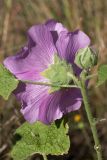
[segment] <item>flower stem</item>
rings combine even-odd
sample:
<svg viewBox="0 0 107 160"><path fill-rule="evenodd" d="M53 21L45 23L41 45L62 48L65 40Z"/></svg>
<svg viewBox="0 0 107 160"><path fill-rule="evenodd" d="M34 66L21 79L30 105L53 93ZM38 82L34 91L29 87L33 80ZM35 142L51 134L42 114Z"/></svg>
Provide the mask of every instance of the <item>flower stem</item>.
<svg viewBox="0 0 107 160"><path fill-rule="evenodd" d="M66 85L62 85L58 84L59 85L55 84L54 84L46 82L37 82L26 80L21 80L21 82L29 84L40 85L48 86L55 87L68 88L79 88L79 86L75 85L70 85L68 84L69 85L64 84Z"/></svg>
<svg viewBox="0 0 107 160"><path fill-rule="evenodd" d="M44 160L48 160L47 156L44 154L42 155Z"/></svg>
<svg viewBox="0 0 107 160"><path fill-rule="evenodd" d="M74 83L77 83L75 84L79 86L79 82L76 76L73 74L69 72L66 74L73 79Z"/></svg>
<svg viewBox="0 0 107 160"><path fill-rule="evenodd" d="M83 98L85 110L87 114L88 119L90 124L93 136L95 145L94 148L95 149L97 154L97 158L98 160L102 160L102 155L101 148L97 132L95 120L93 117L90 107L88 100L86 89L85 81L83 78L81 81L81 91Z"/></svg>

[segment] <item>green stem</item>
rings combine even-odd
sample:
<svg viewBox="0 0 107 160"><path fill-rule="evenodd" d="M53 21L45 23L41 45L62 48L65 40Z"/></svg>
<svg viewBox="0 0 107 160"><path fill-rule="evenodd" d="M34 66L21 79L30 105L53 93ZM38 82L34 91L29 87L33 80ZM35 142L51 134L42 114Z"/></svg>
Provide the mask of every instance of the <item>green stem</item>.
<svg viewBox="0 0 107 160"><path fill-rule="evenodd" d="M44 154L42 155L44 160L48 160L47 155Z"/></svg>
<svg viewBox="0 0 107 160"><path fill-rule="evenodd" d="M92 115L92 114L88 100L86 89L85 81L83 78L81 81L81 92L83 97L84 105L87 115L91 128L94 140L95 145L94 149L95 148L97 154L97 158L98 160L102 160L102 155L101 148L97 132L96 125L95 121Z"/></svg>
<svg viewBox="0 0 107 160"><path fill-rule="evenodd" d="M79 86L79 82L77 78L73 73L72 75L69 71L67 74L67 76L71 77L76 85Z"/></svg>
<svg viewBox="0 0 107 160"><path fill-rule="evenodd" d="M76 85L61 85L53 84L45 82L37 82L26 80L21 80L21 82L31 84L37 85L41 85L54 87L69 88L80 88Z"/></svg>

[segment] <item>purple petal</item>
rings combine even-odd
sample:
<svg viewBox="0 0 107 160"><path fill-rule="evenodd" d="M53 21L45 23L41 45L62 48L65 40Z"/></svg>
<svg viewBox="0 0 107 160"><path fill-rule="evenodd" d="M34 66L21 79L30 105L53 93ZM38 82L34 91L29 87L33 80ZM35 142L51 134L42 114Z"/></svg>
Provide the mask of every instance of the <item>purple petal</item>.
<svg viewBox="0 0 107 160"><path fill-rule="evenodd" d="M80 108L82 99L81 96L80 90L78 89L67 89L58 91L50 94L48 93L49 87L47 86L43 86L27 84L20 83L18 87L14 92L14 93L20 101L21 101L22 105L21 113L24 115L25 119L31 123L33 123L37 121L41 121L46 124L49 124L55 120L60 118L65 114L69 112L74 111ZM41 79L42 82L46 80L45 79Z"/></svg>
<svg viewBox="0 0 107 160"><path fill-rule="evenodd" d="M60 101L60 109L63 113L64 114L65 114L72 111L78 110L81 106L82 100L82 96L80 90L75 88L73 88L66 90L62 91L62 95Z"/></svg>
<svg viewBox="0 0 107 160"><path fill-rule="evenodd" d="M67 49L67 58L69 62L74 61L75 55L78 50L82 48L84 48L90 45L90 40L88 36L83 32L79 30L75 30L77 31L70 33L70 38Z"/></svg>
<svg viewBox="0 0 107 160"><path fill-rule="evenodd" d="M18 99L21 100L22 104L22 107L21 112L24 116L25 119L31 123L33 123L38 120L44 122L42 123L48 124L57 119L62 117L62 113L58 107L61 93L57 94L58 93L53 94L49 94L48 91L49 87L40 86L30 85L26 85L21 83L18 89L14 92Z"/></svg>
<svg viewBox="0 0 107 160"><path fill-rule="evenodd" d="M89 44L90 46L90 40L88 36L83 32L78 30L74 31L76 32L67 33L65 32L61 32L60 34L57 42L56 45L58 52L58 53L60 57L65 59L69 62L72 63L74 60L76 52L80 49L88 46Z"/></svg>
<svg viewBox="0 0 107 160"><path fill-rule="evenodd" d="M50 20L45 23L45 24L48 29L51 33L53 38L54 44L56 44L56 42L58 39L59 34L63 31L64 31L68 32L66 28L60 23L56 22L58 21L52 20Z"/></svg>
<svg viewBox="0 0 107 160"><path fill-rule="evenodd" d="M49 57L51 53L52 54L55 49L54 45L53 44L53 40L49 30L48 29L45 25L35 25L37 26L32 26L28 31L28 38L29 36L32 40L34 42L38 45L40 46L47 51L48 51L48 53Z"/></svg>
<svg viewBox="0 0 107 160"><path fill-rule="evenodd" d="M45 25L37 25L39 26L34 26L28 31L29 41L29 47L26 47L21 50L19 55L12 56L5 59L4 64L16 77L20 79L25 79L27 78L32 79L30 80L36 79L36 74L37 74L45 69L51 64L53 63L54 52L55 54L56 52L56 50L54 45L52 36L48 30ZM30 78L29 77L30 74Z"/></svg>
<svg viewBox="0 0 107 160"><path fill-rule="evenodd" d="M52 19L50 20L48 20L45 24L47 28L51 31L54 31L55 30L55 26L57 23L57 21Z"/></svg>
<svg viewBox="0 0 107 160"><path fill-rule="evenodd" d="M61 118L63 114L60 109L60 105L59 104L61 96L61 92L58 91L58 92L53 93L49 95L48 96L45 100L45 101L42 102L40 107L39 114L39 120L43 122L44 123L49 124L54 121L54 120L59 119Z"/></svg>
<svg viewBox="0 0 107 160"><path fill-rule="evenodd" d="M50 20L45 23L45 24L50 31L57 31L58 34L63 31L67 31L67 29L60 23L54 20Z"/></svg>
<svg viewBox="0 0 107 160"><path fill-rule="evenodd" d="M55 120L60 118L65 114L69 112L74 111L80 108L82 99L81 96L79 89L75 89L63 90L58 91L51 94L48 93L49 87L30 85L20 84L19 88L14 92L19 100L21 100L22 104L22 108L21 111L25 118L25 119L31 123L33 123L38 120L39 121L41 121L46 124L49 124Z"/></svg>
<svg viewBox="0 0 107 160"><path fill-rule="evenodd" d="M63 59L67 59L67 53L68 55L67 50L67 49L69 41L70 37L69 39L69 34L66 32L61 32L59 35L58 39L56 43L57 52L60 58Z"/></svg>
<svg viewBox="0 0 107 160"><path fill-rule="evenodd" d="M45 102L45 100L48 95L48 87L40 86L33 85L27 84L29 85L20 84L19 88L14 92L14 93L20 101L21 101L22 105L21 113L23 114L25 119L31 123L35 122L35 121L39 120L39 112L40 106L42 102ZM42 111L44 112L43 109Z"/></svg>

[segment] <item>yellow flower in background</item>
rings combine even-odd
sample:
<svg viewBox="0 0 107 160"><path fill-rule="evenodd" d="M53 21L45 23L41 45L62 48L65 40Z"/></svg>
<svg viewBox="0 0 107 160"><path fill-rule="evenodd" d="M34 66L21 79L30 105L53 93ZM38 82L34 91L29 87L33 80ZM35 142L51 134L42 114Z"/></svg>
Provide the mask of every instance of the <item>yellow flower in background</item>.
<svg viewBox="0 0 107 160"><path fill-rule="evenodd" d="M80 122L81 120L81 115L80 114L76 114L74 117L74 121L76 122Z"/></svg>

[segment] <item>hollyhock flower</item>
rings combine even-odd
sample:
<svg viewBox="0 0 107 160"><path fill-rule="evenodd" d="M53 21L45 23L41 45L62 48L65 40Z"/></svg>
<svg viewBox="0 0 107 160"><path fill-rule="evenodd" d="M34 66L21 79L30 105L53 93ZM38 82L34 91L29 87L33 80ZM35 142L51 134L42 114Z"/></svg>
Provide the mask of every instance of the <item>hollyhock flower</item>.
<svg viewBox="0 0 107 160"><path fill-rule="evenodd" d="M30 80L30 81L59 83L61 84L65 83L70 84L70 79L68 79L63 76L70 68L71 64L75 73L75 74L79 75L80 69L74 64L74 60L76 52L80 49L86 47L90 44L90 39L86 34L79 30L73 32L69 32L62 24L57 22L52 19L44 24L36 25L32 27L28 30L28 44L24 47L23 47L19 53L13 56L6 58L4 62L5 67L11 71L18 79L23 80ZM61 118L65 114L69 112L74 111L79 109L81 105L82 99L80 91L78 88L53 88L50 86L27 84L20 82L19 87L13 92L21 102L22 104L21 112L24 116L26 120L32 123L36 121L41 121L46 124L48 124L57 119ZM56 56L56 61L54 60ZM52 74L54 76L51 76L51 72ZM59 77L62 76L62 78Z"/></svg>

